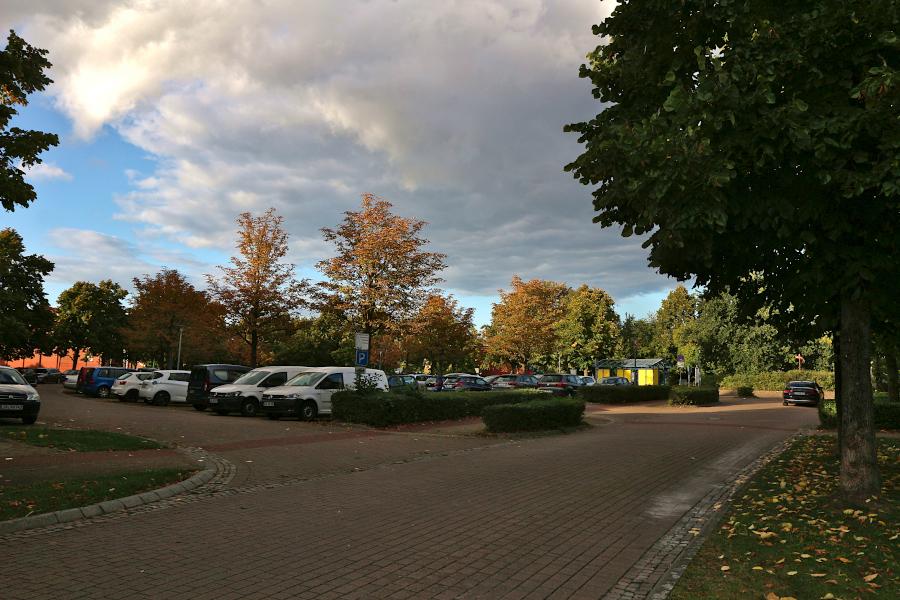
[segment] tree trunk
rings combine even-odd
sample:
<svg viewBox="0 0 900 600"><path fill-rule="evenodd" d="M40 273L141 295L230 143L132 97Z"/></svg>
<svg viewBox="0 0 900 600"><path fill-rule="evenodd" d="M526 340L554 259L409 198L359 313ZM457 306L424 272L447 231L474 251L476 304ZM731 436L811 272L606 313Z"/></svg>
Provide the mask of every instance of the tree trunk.
<svg viewBox="0 0 900 600"><path fill-rule="evenodd" d="M251 331L250 349L251 353L250 358L250 364L251 368L257 368L258 346L258 332L255 330Z"/></svg>
<svg viewBox="0 0 900 600"><path fill-rule="evenodd" d="M840 322L838 322L838 329L833 335L834 374L834 386L835 402L837 425L837 440L838 453L839 455L842 447L842 431L843 405L841 389L843 378L843 374L841 362L841 355Z"/></svg>
<svg viewBox="0 0 900 600"><path fill-rule="evenodd" d="M870 308L862 299L853 299L846 294L842 297L841 310L841 350L842 376L841 397L843 405L841 445L840 486L846 500L855 505L863 505L866 499L879 493L880 481L877 463L870 370Z"/></svg>
<svg viewBox="0 0 900 600"><path fill-rule="evenodd" d="M75 348L77 349L73 349L73 357L72 370L76 370L77 368L77 364L80 357L80 349Z"/></svg>
<svg viewBox="0 0 900 600"><path fill-rule="evenodd" d="M896 352L894 348L888 348L886 353L887 387L888 400L892 402L900 402L900 387L898 387L898 364Z"/></svg>

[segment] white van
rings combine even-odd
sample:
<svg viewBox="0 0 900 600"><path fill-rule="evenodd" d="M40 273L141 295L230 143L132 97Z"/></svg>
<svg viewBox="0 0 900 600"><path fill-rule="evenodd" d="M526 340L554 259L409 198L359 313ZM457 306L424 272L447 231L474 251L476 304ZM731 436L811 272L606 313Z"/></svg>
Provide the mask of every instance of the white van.
<svg viewBox="0 0 900 600"><path fill-rule="evenodd" d="M209 396L209 408L221 416L234 412L239 412L244 416L257 416L260 406L260 399L267 390L281 386L294 377L309 368L302 366L271 366L257 368L247 372L232 383L216 387L211 390Z"/></svg>
<svg viewBox="0 0 900 600"><path fill-rule="evenodd" d="M313 420L320 414L331 414L331 396L336 391L355 388L356 371L354 367L310 367L280 387L267 390L262 397L262 411L271 419L277 419L283 416L293 415L302 420ZM384 392L388 392L388 381L384 370L365 369L364 377L368 378L371 383Z"/></svg>

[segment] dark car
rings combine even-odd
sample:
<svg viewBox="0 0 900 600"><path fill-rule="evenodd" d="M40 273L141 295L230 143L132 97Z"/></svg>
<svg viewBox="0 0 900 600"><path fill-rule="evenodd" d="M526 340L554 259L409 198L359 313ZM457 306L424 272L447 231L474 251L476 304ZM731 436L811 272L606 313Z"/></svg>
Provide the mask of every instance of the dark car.
<svg viewBox="0 0 900 600"><path fill-rule="evenodd" d="M494 389L532 389L537 387L538 382L538 378L532 375L520 374L506 374L495 376L489 382Z"/></svg>
<svg viewBox="0 0 900 600"><path fill-rule="evenodd" d="M388 375L388 385L391 390L403 388L413 389L417 389L417 378L413 375L400 375L397 374L393 375Z"/></svg>
<svg viewBox="0 0 900 600"><path fill-rule="evenodd" d="M209 407L209 393L215 387L232 383L244 374L251 370L249 367L241 365L223 364L205 364L192 367L188 384L186 402L193 405L196 410L202 411Z"/></svg>
<svg viewBox="0 0 900 600"><path fill-rule="evenodd" d="M795 404L807 404L816 405L822 400L824 400L824 390L816 382L810 381L790 381L785 387L783 391L783 405L787 406L791 403Z"/></svg>
<svg viewBox="0 0 900 600"><path fill-rule="evenodd" d="M114 386L116 381L121 375L135 371L135 369L120 367L82 367L80 371L76 384L76 392L99 397L106 398L110 397L112 387Z"/></svg>
<svg viewBox="0 0 900 600"><path fill-rule="evenodd" d="M456 376L445 378L443 386L444 391L489 391L492 389L491 385L481 377L473 375L456 375Z"/></svg>
<svg viewBox="0 0 900 600"><path fill-rule="evenodd" d="M36 368L34 369L38 383L59 383L63 381L64 377L59 369L51 368Z"/></svg>
<svg viewBox="0 0 900 600"><path fill-rule="evenodd" d="M31 385L37 385L38 383L37 374L34 368L19 368L16 369L27 383Z"/></svg>
<svg viewBox="0 0 900 600"><path fill-rule="evenodd" d="M601 379L598 385L630 385L631 382L626 378L617 376L615 377L606 377Z"/></svg>
<svg viewBox="0 0 900 600"><path fill-rule="evenodd" d="M566 374L544 374L538 381L537 386L539 390L549 391L557 395L561 395L574 396L578 389L583 386L580 377L576 375Z"/></svg>
<svg viewBox="0 0 900 600"><path fill-rule="evenodd" d="M26 381L20 372L10 367L0 366L0 417L7 418L20 418L25 425L35 424L40 409L40 396Z"/></svg>

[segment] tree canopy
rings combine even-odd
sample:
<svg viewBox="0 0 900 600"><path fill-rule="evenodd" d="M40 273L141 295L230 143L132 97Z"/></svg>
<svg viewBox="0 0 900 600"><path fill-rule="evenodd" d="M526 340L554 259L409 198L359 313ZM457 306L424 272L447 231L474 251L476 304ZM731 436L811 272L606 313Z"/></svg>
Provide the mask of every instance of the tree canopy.
<svg viewBox="0 0 900 600"><path fill-rule="evenodd" d="M104 280L96 284L89 282L79 281L59 295L54 336L60 352L73 350L73 363L72 368L76 368L82 350L88 350L92 353L103 357L104 362L122 359L125 344L123 337L127 314L122 302L127 295L126 291L116 283L110 280Z"/></svg>
<svg viewBox="0 0 900 600"><path fill-rule="evenodd" d="M46 345L53 319L53 314L45 294L43 285L44 279L54 268L53 263L39 255L26 255L22 237L13 229L7 228L0 231L0 358L7 361L20 358L30 358L36 349Z"/></svg>

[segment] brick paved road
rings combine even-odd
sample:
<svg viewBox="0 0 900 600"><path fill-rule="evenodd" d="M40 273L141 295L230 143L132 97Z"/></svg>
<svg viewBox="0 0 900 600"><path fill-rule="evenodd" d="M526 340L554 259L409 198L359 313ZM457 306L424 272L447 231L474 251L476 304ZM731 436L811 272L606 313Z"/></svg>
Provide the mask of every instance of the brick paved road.
<svg viewBox="0 0 900 600"><path fill-rule="evenodd" d="M601 413L614 421L573 435L507 441L473 437L436 437L426 433L364 434L323 442L320 433L341 430L329 426L219 418L186 411L117 405L120 416L147 410L165 422L140 425L175 437L183 435L213 446L236 437L248 447L222 451L231 461L252 460L231 489L127 517L98 519L84 527L2 538L5 577L3 598L511 598L599 598L700 498L791 432L815 423L815 411L767 401L739 401L714 409L621 408ZM83 402L78 424L94 419L110 425L110 406L77 397L59 411L78 411L74 402ZM195 424L189 433L171 415ZM58 414L48 401L48 417Z"/></svg>

